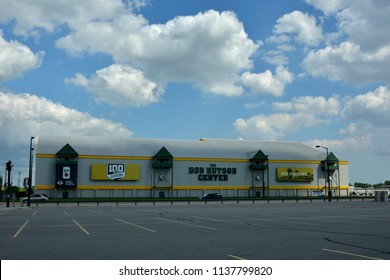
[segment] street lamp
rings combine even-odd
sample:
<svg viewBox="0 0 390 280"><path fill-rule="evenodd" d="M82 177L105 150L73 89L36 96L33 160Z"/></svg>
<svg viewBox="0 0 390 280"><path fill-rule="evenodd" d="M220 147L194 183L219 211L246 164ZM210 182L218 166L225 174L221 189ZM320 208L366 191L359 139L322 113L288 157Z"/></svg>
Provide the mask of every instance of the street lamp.
<svg viewBox="0 0 390 280"><path fill-rule="evenodd" d="M326 149L326 160L325 167L327 179L328 189L328 201L331 201L331 195L332 197L331 188L330 180L329 163L329 155L328 148L323 146L317 145L316 148L321 148Z"/></svg>
<svg viewBox="0 0 390 280"><path fill-rule="evenodd" d="M30 140L30 147L29 168L29 173L28 184L27 201L27 206L30 206L30 197L31 193L32 179L32 151L35 149L32 146L32 141L34 138L35 137L31 137Z"/></svg>

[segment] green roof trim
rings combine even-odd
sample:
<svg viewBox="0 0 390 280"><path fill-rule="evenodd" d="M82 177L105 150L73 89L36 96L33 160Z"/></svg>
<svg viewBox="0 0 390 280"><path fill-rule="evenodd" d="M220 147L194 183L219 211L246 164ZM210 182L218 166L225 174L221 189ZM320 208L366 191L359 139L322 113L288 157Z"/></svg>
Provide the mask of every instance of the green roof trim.
<svg viewBox="0 0 390 280"><path fill-rule="evenodd" d="M260 149L250 160L251 161L250 168L252 170L264 170L268 169L268 156L264 154Z"/></svg>
<svg viewBox="0 0 390 280"><path fill-rule="evenodd" d="M163 168L168 169L173 167L173 157L171 153L164 147L163 147L154 155L153 160L153 168Z"/></svg>
<svg viewBox="0 0 390 280"><path fill-rule="evenodd" d="M154 156L154 158L159 159L173 159L173 157L171 153L164 147L162 147Z"/></svg>
<svg viewBox="0 0 390 280"><path fill-rule="evenodd" d="M330 172L335 172L333 171L339 170L339 161L337 157L331 152L326 159L322 161L322 170L326 170ZM327 165L327 169L326 167Z"/></svg>
<svg viewBox="0 0 390 280"><path fill-rule="evenodd" d="M328 156L326 160L331 163L334 163L339 162L338 158L332 153L334 152L331 152Z"/></svg>
<svg viewBox="0 0 390 280"><path fill-rule="evenodd" d="M264 154L260 149L252 158L251 161L254 162L259 161L263 162L268 160L268 156Z"/></svg>
<svg viewBox="0 0 390 280"><path fill-rule="evenodd" d="M68 142L67 144L56 153L56 156L63 157L78 157L78 154Z"/></svg>

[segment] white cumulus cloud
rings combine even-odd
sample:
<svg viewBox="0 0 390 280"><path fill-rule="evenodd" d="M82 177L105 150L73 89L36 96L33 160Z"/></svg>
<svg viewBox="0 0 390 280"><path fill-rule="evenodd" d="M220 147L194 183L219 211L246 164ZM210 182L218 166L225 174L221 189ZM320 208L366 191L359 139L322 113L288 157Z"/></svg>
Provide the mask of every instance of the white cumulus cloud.
<svg viewBox="0 0 390 280"><path fill-rule="evenodd" d="M244 29L243 25L234 13L229 11L219 12L212 10L201 12L195 15L178 16L164 23L158 24L151 24L141 15L134 12L148 3L147 1L125 1L117 0L97 1L93 0L79 1L74 0L60 1L36 0L33 6L29 0L4 0L4 9L0 10L0 22L7 23L14 21L14 34L26 36L38 36L43 31L47 32L70 31L56 41L56 46L71 55L82 56L86 54L104 53L110 55L117 64L130 65L135 69L143 72L142 76L152 83L158 85L162 93L167 85L172 82L180 82L191 83L205 93L228 96L236 96L242 94L244 90L240 80L240 75L253 67L252 57L256 54L260 44L250 39ZM93 92L94 96L99 96L101 101L110 100L110 90L107 97L102 97L102 92Z"/></svg>
<svg viewBox="0 0 390 280"><path fill-rule="evenodd" d="M232 124L239 136L245 138L268 140L283 140L288 133L299 131L319 125L326 125L330 123L334 117L337 117L340 113L340 101L335 97L330 97L328 100L323 97L305 96L300 97L295 97L289 102L276 102L272 103L272 107L278 112L267 115L261 114L250 117L246 119L239 118Z"/></svg>
<svg viewBox="0 0 390 280"><path fill-rule="evenodd" d="M0 135L1 142L9 147L17 147L24 144L26 140L33 136L41 134L54 135L88 135L111 136L113 135L125 137L130 137L133 133L122 124L113 122L109 120L94 117L89 114L78 111L53 102L43 97L27 94L13 94L0 92L0 130L6 132Z"/></svg>
<svg viewBox="0 0 390 280"><path fill-rule="evenodd" d="M30 48L16 41L8 41L3 38L3 33L0 29L0 83L14 78L18 76L27 71L31 70L40 66L42 62L44 54L43 52L33 53Z"/></svg>
<svg viewBox="0 0 390 280"><path fill-rule="evenodd" d="M313 114L314 111L318 115L337 115L340 113L341 105L339 99L336 97L331 97L327 99L322 96L302 96L298 97L293 97L290 102L276 102L272 103L273 108L279 111L297 112L309 114Z"/></svg>
<svg viewBox="0 0 390 280"><path fill-rule="evenodd" d="M370 52L389 44L390 42L388 26L388 19L390 11L390 2L386 0L367 0L363 1L349 0L325 1L327 0L305 0L310 4L321 10L326 14L335 18L337 22L338 32L347 36L349 41L360 46L362 50Z"/></svg>
<svg viewBox="0 0 390 280"><path fill-rule="evenodd" d="M286 68L282 66L276 66L275 76L269 69L262 73L254 73L246 72L242 74L241 78L242 84L248 87L252 93L266 93L271 94L275 96L281 96L284 92L285 86L293 81L294 78L292 73Z"/></svg>
<svg viewBox="0 0 390 280"><path fill-rule="evenodd" d="M349 98L344 107L342 114L344 118L349 119L356 120L360 120L371 124L376 127L386 127L390 128L390 88L382 86L376 89L365 94L358 95L352 98Z"/></svg>
<svg viewBox="0 0 390 280"><path fill-rule="evenodd" d="M229 96L238 95L244 92L240 83L240 75L243 71L251 69L253 63L251 58L258 49L259 43L253 42L244 31L243 25L232 12L219 12L211 10L192 16L180 16L173 19L164 24L148 24L144 17L131 14L125 14L109 21L91 22L73 29L70 34L59 39L56 45L74 55L81 54L86 51L92 53L102 52L110 55L117 61L124 63L130 63L134 67L141 69L149 80L164 86L170 82L190 82L203 91L215 94Z"/></svg>
<svg viewBox="0 0 390 280"><path fill-rule="evenodd" d="M358 45L349 42L345 42L337 46L328 46L322 49L311 51L304 60L303 64L306 70L312 75L316 77L324 76L334 81L345 81L352 84L360 85L378 81L390 83L390 75L388 75L390 68L390 44L372 52L363 52Z"/></svg>
<svg viewBox="0 0 390 280"><path fill-rule="evenodd" d="M95 99L99 102L105 102L112 105L121 106L142 106L157 102L160 98L160 90L157 84L145 78L142 72L129 66L117 64L114 64L106 68L99 70L89 79L79 73L75 75L75 77L66 79L67 82L83 87L86 90L94 95Z"/></svg>
<svg viewBox="0 0 390 280"><path fill-rule="evenodd" d="M308 73L316 77L326 77L334 81L341 81L356 85L362 85L374 82L379 82L390 83L390 77L388 73L390 69L390 31L388 27L388 22L390 11L390 2L386 0L375 0L357 1L353 0L337 1L311 0L306 0L308 3L321 10L328 16L324 19L330 18L335 20L337 29L335 38L340 38L322 49L312 50L303 61L304 67Z"/></svg>
<svg viewBox="0 0 390 280"><path fill-rule="evenodd" d="M323 39L322 28L316 24L316 20L314 16L309 15L300 11L295 11L284 15L278 19L276 24L274 27L274 33L276 37L273 38L274 40L283 42L286 41L286 35L299 43L311 46L317 46L321 41Z"/></svg>
<svg viewBox="0 0 390 280"><path fill-rule="evenodd" d="M81 1L75 0L59 0L55 1L47 0L1 0L0 18L0 22L8 22L13 21L15 22L13 30L16 35L29 36L37 36L43 30L51 32L56 31L61 25L66 24L72 27L78 26L90 21L105 19L110 19L114 17L118 11L123 10L127 8L123 1L119 0L85 0Z"/></svg>
<svg viewBox="0 0 390 280"><path fill-rule="evenodd" d="M255 115L246 119L242 118L237 119L233 124L235 130L239 137L250 139L275 140L285 140L292 133L299 131L305 132L308 128L319 126L332 126L338 130L338 138L307 141L311 146L322 144L341 151L345 149L353 151L360 150L371 151L377 155L383 156L390 155L390 147L388 135L390 135L390 91L388 87L381 86L372 91L354 96L346 96L342 98L338 96L334 96L327 98L320 96L308 96L294 97L288 102L276 102L272 103L272 107L275 112L268 115L263 114Z"/></svg>
<svg viewBox="0 0 390 280"><path fill-rule="evenodd" d="M301 129L315 126L324 122L324 120L315 117L315 115L309 115L302 113L295 113L291 114L285 113L274 113L276 114L264 115L258 115L245 119L239 118L232 124L239 136L246 139L276 140L283 140L286 134L287 133L301 130Z"/></svg>
<svg viewBox="0 0 390 280"><path fill-rule="evenodd" d="M340 9L345 8L349 1L350 0L331 0L333 1L325 0L304 0L309 4L310 4L323 11L327 14L330 13L334 13L339 11ZM355 1L356 2L357 1L353 0L351 1Z"/></svg>
<svg viewBox="0 0 390 280"><path fill-rule="evenodd" d="M268 37L266 41L270 46L275 46L271 49L266 49L263 54L263 59L271 64L278 65L287 65L290 60L291 53L302 50L305 52L311 48L315 48L321 44L325 37L321 25L317 23L316 17L300 11L294 11L284 15L279 18L274 26L272 35Z"/></svg>

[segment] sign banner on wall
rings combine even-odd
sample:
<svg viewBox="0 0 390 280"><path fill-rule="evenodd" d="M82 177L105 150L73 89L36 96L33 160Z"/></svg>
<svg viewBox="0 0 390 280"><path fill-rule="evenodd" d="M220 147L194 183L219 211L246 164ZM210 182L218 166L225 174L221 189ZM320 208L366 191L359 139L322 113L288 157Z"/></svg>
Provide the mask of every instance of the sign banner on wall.
<svg viewBox="0 0 390 280"><path fill-rule="evenodd" d="M56 188L67 189L72 189L77 188L77 161L58 161L56 164L56 179L55 184Z"/></svg>
<svg viewBox="0 0 390 280"><path fill-rule="evenodd" d="M278 169L277 167L277 181L286 182L309 182L313 181L314 176L313 173L313 168L303 168L291 167L283 168L279 167Z"/></svg>
<svg viewBox="0 0 390 280"><path fill-rule="evenodd" d="M123 181L135 181L140 180L140 166L137 164L127 164L111 163L106 164L91 164L91 180L102 181L120 180Z"/></svg>

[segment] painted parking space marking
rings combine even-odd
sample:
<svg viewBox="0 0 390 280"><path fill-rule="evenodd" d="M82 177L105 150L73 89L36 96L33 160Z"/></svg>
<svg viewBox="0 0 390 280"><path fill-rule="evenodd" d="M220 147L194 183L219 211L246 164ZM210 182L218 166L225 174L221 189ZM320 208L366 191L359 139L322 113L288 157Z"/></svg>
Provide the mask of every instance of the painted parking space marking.
<svg viewBox="0 0 390 280"><path fill-rule="evenodd" d="M93 210L90 209L89 211L96 214L100 215L103 213L101 212L100 212Z"/></svg>
<svg viewBox="0 0 390 280"><path fill-rule="evenodd" d="M310 220L314 220L318 222L326 222L331 221L329 222L344 223L366 225L367 223L368 222L356 221L357 220L361 219L358 217L354 217L342 215L324 215L320 216L314 215L316 216L306 217L299 216L295 217L288 217L291 219ZM274 215L269 216L283 219L285 217ZM362 218L364 219L362 220L368 220L366 219ZM355 221L352 220L355 219Z"/></svg>
<svg viewBox="0 0 390 280"><path fill-rule="evenodd" d="M85 229L74 219L72 219L75 224L87 235L90 235L90 233Z"/></svg>
<svg viewBox="0 0 390 280"><path fill-rule="evenodd" d="M26 226L29 222L29 220L27 220L19 229L14 235L13 237L16 238Z"/></svg>
<svg viewBox="0 0 390 280"><path fill-rule="evenodd" d="M163 221L168 221L166 222L181 224L194 227L202 228L212 230L217 230L217 228L215 228L204 226L192 224L178 221L169 219L155 217L154 219L155 219Z"/></svg>
<svg viewBox="0 0 390 280"><path fill-rule="evenodd" d="M352 256L354 256L366 259L377 260L384 260L382 259L373 257L357 254L352 253L343 251L328 249L324 248L321 250L334 253L347 255Z"/></svg>
<svg viewBox="0 0 390 280"><path fill-rule="evenodd" d="M335 216L333 218L329 217L317 217L317 219L323 221L327 221L335 223L348 224L353 224L366 225L368 224L364 222L350 221L352 220L340 219L339 217Z"/></svg>
<svg viewBox="0 0 390 280"><path fill-rule="evenodd" d="M251 226L257 227L270 228L274 228L272 226L268 225L259 224L251 223L245 223L246 225Z"/></svg>
<svg viewBox="0 0 390 280"><path fill-rule="evenodd" d="M157 231L141 226L140 226L136 224L132 223L116 218L114 219L122 223L133 226L134 227L135 227L151 232L155 232L153 233L157 232Z"/></svg>
<svg viewBox="0 0 390 280"><path fill-rule="evenodd" d="M237 222L233 220L217 219L205 217L194 216L193 218L197 219L206 220L204 221L219 222L234 223L238 223Z"/></svg>
<svg viewBox="0 0 390 280"><path fill-rule="evenodd" d="M240 216L235 216L233 217L244 219L258 221L264 221L277 222L293 224L309 225L312 226L322 226L321 224L311 223L301 222L291 221L287 221L280 219L276 219L260 218L256 218Z"/></svg>
<svg viewBox="0 0 390 280"><path fill-rule="evenodd" d="M228 255L228 257L238 260L245 260L247 259L238 256L232 255Z"/></svg>
<svg viewBox="0 0 390 280"><path fill-rule="evenodd" d="M234 224L254 226L257 227L272 228L272 226L266 225L256 224L247 222L231 220L218 219L203 217L195 217L193 218L201 219L206 221L219 222L233 223Z"/></svg>
<svg viewBox="0 0 390 280"><path fill-rule="evenodd" d="M326 222L328 221L336 223L341 223L345 224L346 223L355 224L359 224L364 225L368 223L364 222L352 221L352 217L341 215L324 215L322 216L314 215L310 217L298 217L301 219L307 219L316 220L320 222Z"/></svg>
<svg viewBox="0 0 390 280"><path fill-rule="evenodd" d="M131 214L131 212L130 211L122 210L114 210L114 212L122 213Z"/></svg>
<svg viewBox="0 0 390 280"><path fill-rule="evenodd" d="M29 222L29 220L27 220L19 229L14 235L13 237L16 238L27 225Z"/></svg>

